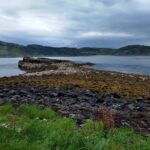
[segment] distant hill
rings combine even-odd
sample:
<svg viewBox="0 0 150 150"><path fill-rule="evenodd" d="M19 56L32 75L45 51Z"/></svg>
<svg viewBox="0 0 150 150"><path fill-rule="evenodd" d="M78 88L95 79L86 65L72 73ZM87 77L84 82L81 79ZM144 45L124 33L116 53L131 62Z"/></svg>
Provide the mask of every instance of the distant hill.
<svg viewBox="0 0 150 150"><path fill-rule="evenodd" d="M13 43L9 43L1 41L0 42L0 57L10 57L29 56L80 56L99 55L150 55L150 46L138 45L131 45L119 48L120 49L106 48L88 48L90 47L78 48L60 47L59 48L55 47L51 47L38 45L32 44L34 45L29 45L25 46Z"/></svg>
<svg viewBox="0 0 150 150"><path fill-rule="evenodd" d="M150 55L150 46L138 45L127 45L129 46L122 47L118 49L117 48L117 52L116 50L114 54L117 55Z"/></svg>

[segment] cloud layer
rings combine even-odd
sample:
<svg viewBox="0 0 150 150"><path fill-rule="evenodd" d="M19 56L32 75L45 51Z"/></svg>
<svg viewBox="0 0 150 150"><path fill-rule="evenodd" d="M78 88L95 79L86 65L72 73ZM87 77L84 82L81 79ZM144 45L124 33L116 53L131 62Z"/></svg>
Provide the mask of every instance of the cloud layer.
<svg viewBox="0 0 150 150"><path fill-rule="evenodd" d="M15 42L23 44L29 44L33 43L54 46L59 46L82 47L88 46L93 47L118 47L129 44L143 44L150 45L150 18L150 1L148 0L74 0L76 1L70 0L17 0L9 1L11 0L6 0L0 3L0 40L3 40L11 42Z"/></svg>

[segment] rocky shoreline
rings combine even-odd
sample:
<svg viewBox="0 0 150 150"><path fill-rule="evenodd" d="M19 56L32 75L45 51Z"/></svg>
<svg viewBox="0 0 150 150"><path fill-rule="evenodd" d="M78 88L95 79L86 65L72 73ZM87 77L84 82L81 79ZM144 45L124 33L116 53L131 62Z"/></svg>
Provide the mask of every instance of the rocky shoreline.
<svg viewBox="0 0 150 150"><path fill-rule="evenodd" d="M7 103L11 103L15 106L19 106L21 104L36 104L43 108L47 107L51 107L62 115L70 117L76 120L80 126L86 119L94 119L94 120L98 119L99 105L103 106L106 112L111 108L113 112L115 123L115 125L119 127L122 126L131 127L138 131L150 132L150 102L145 103L141 100L136 101L132 101L132 99L122 98L116 93L106 94L98 93L94 91L85 89L75 86L69 86L62 87L55 87L51 88L45 87L33 87L25 86L27 87L13 86L15 87L7 86L0 86L0 105Z"/></svg>
<svg viewBox="0 0 150 150"><path fill-rule="evenodd" d="M47 58L34 58L26 57L22 59L24 60L19 61L18 66L21 70L26 71L26 76L32 76L36 75L40 76L44 75L59 74L71 74L80 73L78 74L89 72L91 70L90 67L91 66L94 64L90 63L82 63L82 64L66 60L49 59Z"/></svg>
<svg viewBox="0 0 150 150"><path fill-rule="evenodd" d="M8 102L12 103L15 107L23 103L32 104L36 104L43 108L50 106L62 115L70 117L77 120L78 125L82 125L83 122L87 119L98 119L99 107L102 106L106 112L111 109L113 113L114 123L116 127L124 126L131 127L137 131L140 131L146 133L150 132L150 77L128 75L119 73L96 71L89 68L90 64L86 64L82 65L78 64L68 61L63 61L43 59L38 59L33 61L25 58L23 61L19 62L19 67L28 72L24 75L13 77L6 77L0 78L0 103L1 105ZM45 64L51 64L47 68ZM69 66L71 68L69 72L68 70ZM50 73L46 74L45 75L45 71ZM71 70L71 69L75 69L75 72Z"/></svg>

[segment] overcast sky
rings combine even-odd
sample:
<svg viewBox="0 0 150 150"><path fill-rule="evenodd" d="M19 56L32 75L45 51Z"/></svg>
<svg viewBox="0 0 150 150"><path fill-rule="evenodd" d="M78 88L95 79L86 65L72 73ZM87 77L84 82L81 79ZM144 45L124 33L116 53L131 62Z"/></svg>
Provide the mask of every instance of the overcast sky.
<svg viewBox="0 0 150 150"><path fill-rule="evenodd" d="M0 5L0 40L11 42L14 42L22 44L32 44L30 43L39 44L52 46L87 47L85 46L94 47L120 47L125 45L134 44L141 44L150 45L150 0L1 0Z"/></svg>

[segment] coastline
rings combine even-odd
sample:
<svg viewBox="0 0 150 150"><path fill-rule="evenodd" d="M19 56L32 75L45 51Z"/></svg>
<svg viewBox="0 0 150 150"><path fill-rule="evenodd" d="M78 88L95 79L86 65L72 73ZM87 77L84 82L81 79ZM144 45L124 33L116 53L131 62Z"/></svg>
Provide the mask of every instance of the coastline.
<svg viewBox="0 0 150 150"><path fill-rule="evenodd" d="M146 133L150 132L150 87L149 85L150 81L150 77L146 76L128 74L112 72L99 71L92 69L87 65L78 65L70 61L66 62L62 61L58 63L53 60L52 65L54 67L50 72L42 61L42 72L41 70L41 66L33 65L32 67L37 67L32 73L30 69L29 67L29 71L30 72L23 75L11 77L6 77L0 78L0 99L1 105L8 102L12 103L15 107L23 103L32 104L36 104L42 107L46 107L50 106L62 115L70 117L76 120L79 124L79 125L87 119L97 119L100 104L101 106L102 104L106 112L112 107L116 126L125 126L134 128L137 131L142 131ZM56 68L56 64L62 67L60 68ZM31 63L30 65L25 66L31 67Z"/></svg>
<svg viewBox="0 0 150 150"><path fill-rule="evenodd" d="M59 60L55 59L39 58L35 59L29 58L25 58L21 61L19 61L18 65L20 69L26 72L26 73L20 76L27 77L33 77L35 80L35 84L37 79L41 77L42 77L41 82L42 80L46 80L49 82L43 82L43 85L51 86L48 84L52 83L52 84L57 86L57 85L61 86L69 84L76 85L77 85L83 88L87 88L101 92L111 93L116 92L120 93L123 96L130 96L135 98L142 97L146 100L150 98L150 85L149 87L150 80L150 76L143 75L129 74L116 72L108 71L101 71L91 68L92 65L95 65L89 63L79 64L75 62L67 60ZM61 84L56 84L58 79L58 82Z"/></svg>

